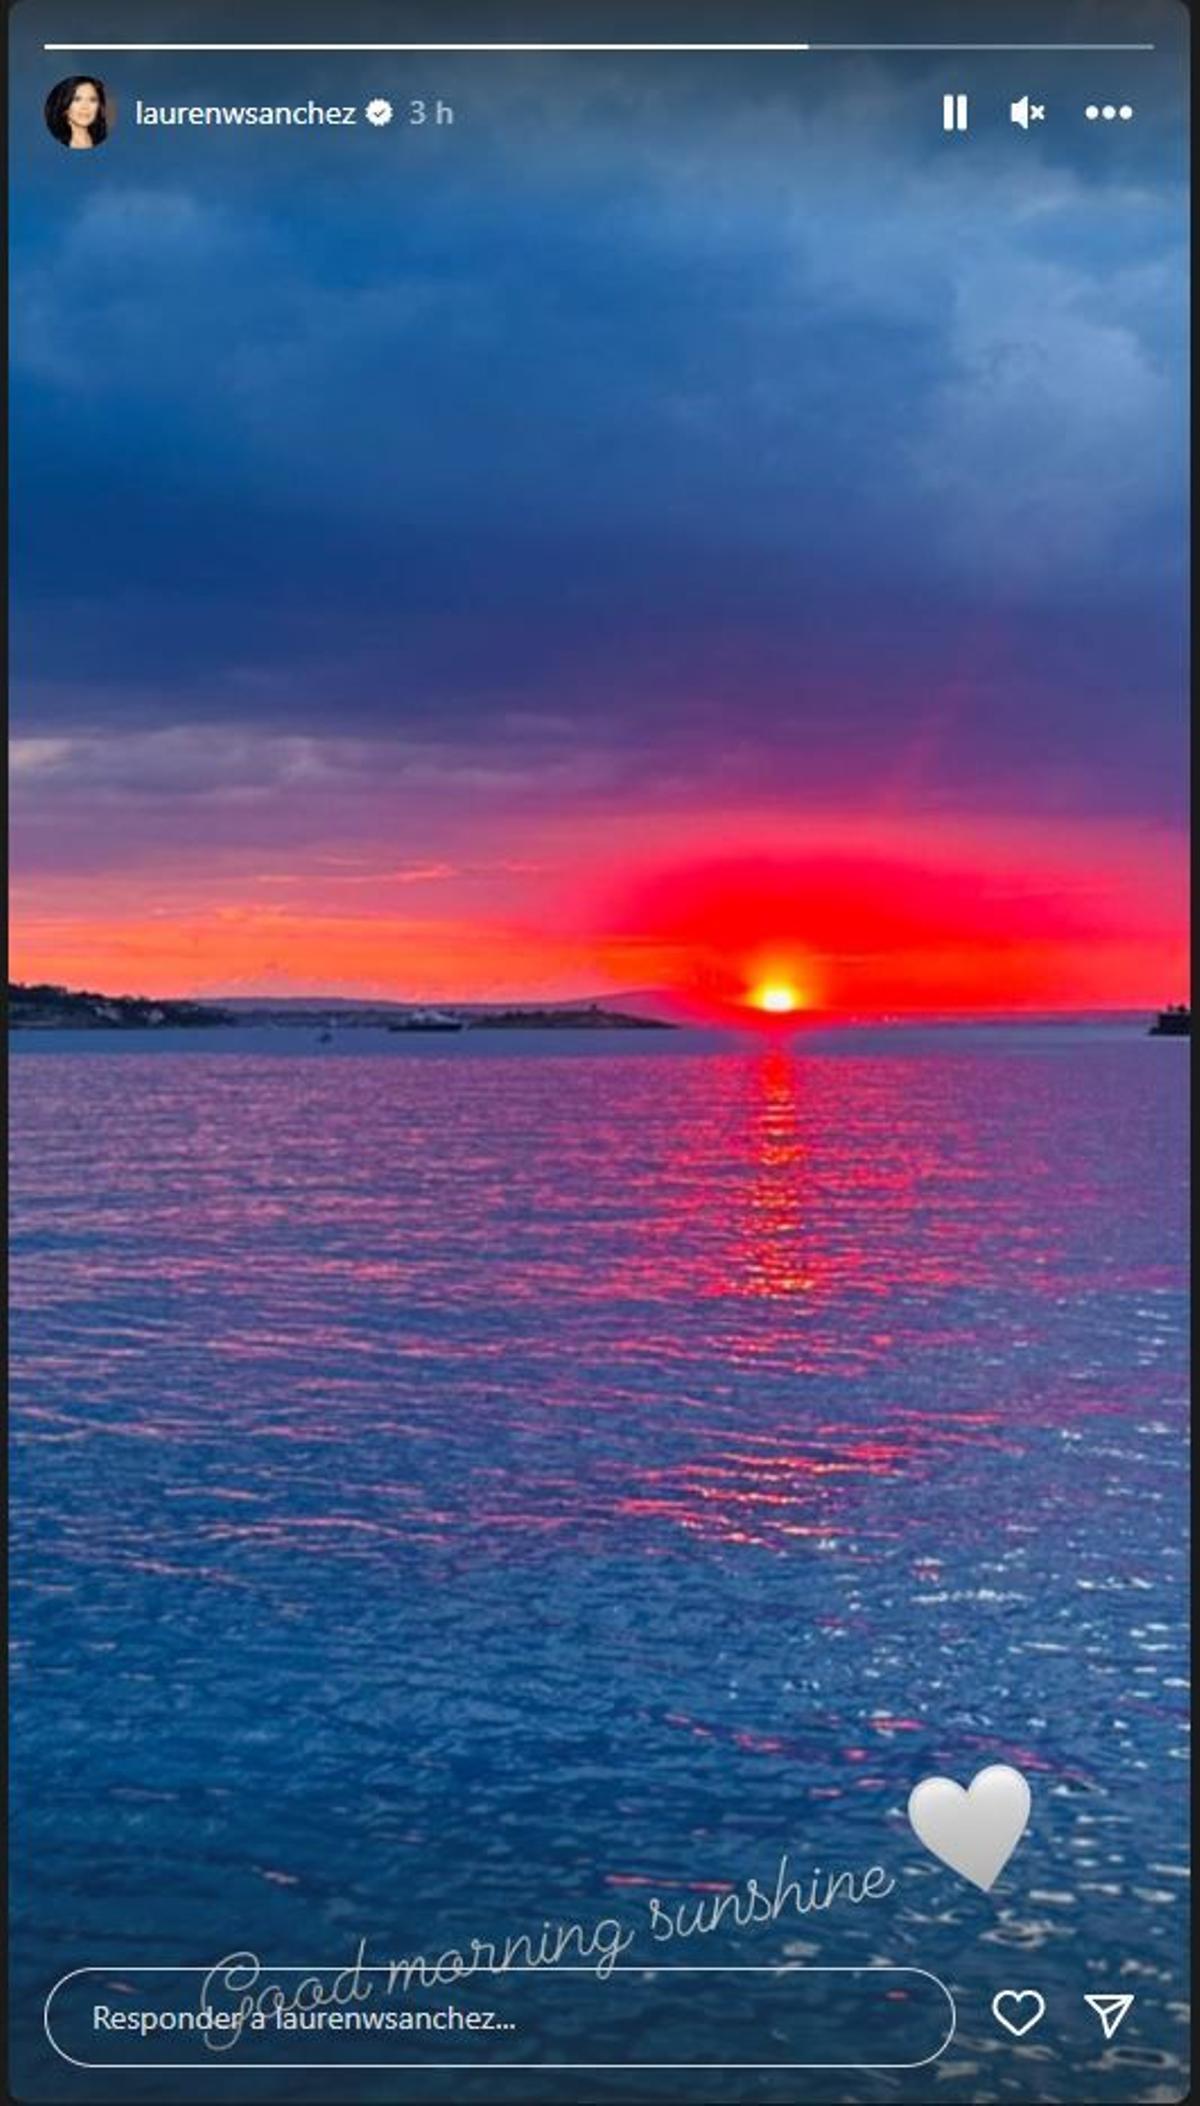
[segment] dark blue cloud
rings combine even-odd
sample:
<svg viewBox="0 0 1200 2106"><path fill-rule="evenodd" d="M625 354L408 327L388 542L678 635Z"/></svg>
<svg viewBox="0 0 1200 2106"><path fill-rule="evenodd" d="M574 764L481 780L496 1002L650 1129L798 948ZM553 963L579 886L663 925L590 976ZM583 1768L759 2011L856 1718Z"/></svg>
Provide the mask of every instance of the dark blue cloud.
<svg viewBox="0 0 1200 2106"><path fill-rule="evenodd" d="M593 753L610 795L652 770L674 783L843 795L921 762L925 792L952 800L1163 816L1177 809L1181 728L1183 178L1165 67L1142 75L1140 131L1106 147L1064 111L1083 101L1083 62L1060 74L1062 121L1039 139L1014 133L1003 113L1029 66L1011 59L987 76L995 117L951 159L934 120L944 62L663 60L421 61L412 79L456 105L453 133L247 134L136 131L132 101L360 99L403 78L394 60L110 61L123 115L102 157L63 155L36 128L48 61L31 52L21 71L15 238L16 701L25 733L225 724L505 748L516 714L547 727L522 749ZM156 34L196 32L195 14L158 7ZM761 34L794 34L782 10L760 9ZM22 32L33 44L48 11L26 1Z"/></svg>

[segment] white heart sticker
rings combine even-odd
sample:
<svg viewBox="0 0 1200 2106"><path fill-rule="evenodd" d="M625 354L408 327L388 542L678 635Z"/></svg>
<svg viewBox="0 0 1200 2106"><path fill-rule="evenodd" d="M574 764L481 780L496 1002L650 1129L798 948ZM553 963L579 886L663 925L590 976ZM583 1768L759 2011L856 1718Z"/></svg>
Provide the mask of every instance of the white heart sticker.
<svg viewBox="0 0 1200 2106"><path fill-rule="evenodd" d="M986 1892L990 1890L1019 1843L1029 1820L1031 1804L1030 1787L1020 1771L999 1763L977 1773L966 1790L950 1777L926 1778L913 1789L908 1802L909 1823L925 1848L956 1872Z"/></svg>

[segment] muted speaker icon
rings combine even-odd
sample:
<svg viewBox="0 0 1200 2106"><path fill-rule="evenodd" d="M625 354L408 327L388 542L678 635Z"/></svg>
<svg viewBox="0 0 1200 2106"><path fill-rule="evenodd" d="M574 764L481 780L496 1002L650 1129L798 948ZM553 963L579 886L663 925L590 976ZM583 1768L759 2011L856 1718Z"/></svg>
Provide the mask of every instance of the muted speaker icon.
<svg viewBox="0 0 1200 2106"><path fill-rule="evenodd" d="M1012 123L1028 130L1030 123L1044 121L1046 106L1032 102L1028 96L1023 96L1010 104L1010 116Z"/></svg>

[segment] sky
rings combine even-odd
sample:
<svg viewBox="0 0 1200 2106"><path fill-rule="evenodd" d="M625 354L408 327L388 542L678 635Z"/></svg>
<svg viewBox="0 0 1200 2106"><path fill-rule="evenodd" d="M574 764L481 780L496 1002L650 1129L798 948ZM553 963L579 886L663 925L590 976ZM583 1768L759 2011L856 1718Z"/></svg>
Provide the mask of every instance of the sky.
<svg viewBox="0 0 1200 2106"><path fill-rule="evenodd" d="M540 999L655 987L718 1008L779 982L812 1008L859 1011L1147 1006L1184 992L1184 228L1176 7L1005 6L1006 35L1145 38L1172 48L1141 56L623 55L47 56L62 8L23 0L14 81L13 975L120 992ZM134 102L360 102L374 94L448 101L454 125L261 132L138 128ZM40 102L61 72L102 71L116 101L112 138L95 154L68 154L41 127ZM289 35L470 36L483 12L347 6L290 11ZM679 9L557 8L556 36L679 35ZM219 37L219 9L106 10L106 34ZM686 10L687 35L795 37L797 9ZM881 11L819 5L801 12L827 36L878 35ZM969 84L975 121L966 139L941 132L941 93ZM489 11L487 35L538 33L536 6ZM1090 94L1137 101L1130 125L1085 122ZM1045 94L1045 129L1010 125L1009 95ZM938 8L922 8L911 34L937 33Z"/></svg>

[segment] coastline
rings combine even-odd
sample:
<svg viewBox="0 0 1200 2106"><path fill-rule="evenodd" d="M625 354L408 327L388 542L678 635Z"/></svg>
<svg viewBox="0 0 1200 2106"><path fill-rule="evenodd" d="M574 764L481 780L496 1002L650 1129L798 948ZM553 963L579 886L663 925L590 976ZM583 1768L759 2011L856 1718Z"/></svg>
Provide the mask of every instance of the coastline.
<svg viewBox="0 0 1200 2106"><path fill-rule="evenodd" d="M763 1058L780 1051L798 1058L891 1055L902 1057L986 1050L1068 1052L1085 1040L1116 1045L1145 1044L1149 1057L1161 1059L1160 1042L1148 1036L1143 1013L1104 1018L908 1021L800 1025L795 1028L742 1030L683 1025L664 1031L529 1026L521 1029L476 1024L469 1030L444 1035L392 1031L385 1025L343 1023L330 1039L323 1039L324 1018L317 1015L302 1022L134 1026L19 1026L8 1029L9 1049L13 1055L119 1054L150 1055L180 1054L337 1060L366 1057L462 1059L466 1058L732 1056Z"/></svg>

